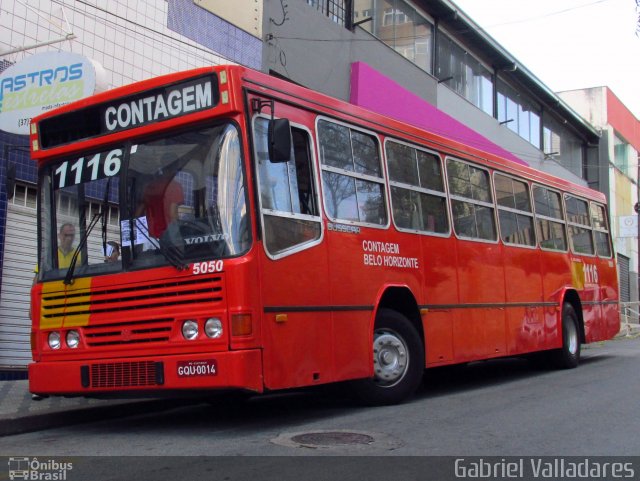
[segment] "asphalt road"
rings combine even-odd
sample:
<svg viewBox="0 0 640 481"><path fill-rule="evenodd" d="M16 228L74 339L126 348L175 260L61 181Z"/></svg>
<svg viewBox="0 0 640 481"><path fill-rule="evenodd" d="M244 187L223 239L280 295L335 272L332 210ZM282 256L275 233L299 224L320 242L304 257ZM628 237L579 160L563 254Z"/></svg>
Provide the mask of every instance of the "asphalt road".
<svg viewBox="0 0 640 481"><path fill-rule="evenodd" d="M401 406L365 408L341 396L343 386L268 396L233 405L197 404L164 412L0 438L0 453L9 456L44 456L73 459L81 466L90 462L77 456L187 456L303 456L516 456L639 456L640 449L640 339L628 340L623 339L589 346L583 350L582 364L576 370L540 370L524 359L506 359L427 371L424 384L417 396ZM175 472L196 466L207 472L212 471L206 461L164 458L167 471L163 472L152 458L128 458L119 463L120 469L134 470L154 466L154 479L175 479ZM104 458L104 470L113 474L113 461ZM272 464L257 457L252 463ZM372 470L378 460L365 463Z"/></svg>

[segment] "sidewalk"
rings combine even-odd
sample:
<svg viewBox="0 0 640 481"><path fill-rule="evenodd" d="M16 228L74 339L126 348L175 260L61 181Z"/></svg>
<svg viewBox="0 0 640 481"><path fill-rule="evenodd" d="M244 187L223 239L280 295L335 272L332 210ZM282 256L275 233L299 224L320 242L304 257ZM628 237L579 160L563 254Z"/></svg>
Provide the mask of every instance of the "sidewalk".
<svg viewBox="0 0 640 481"><path fill-rule="evenodd" d="M636 338L640 336L640 324L634 323L622 323L620 332L614 338Z"/></svg>
<svg viewBox="0 0 640 481"><path fill-rule="evenodd" d="M111 418L161 411L184 405L184 400L131 399L125 400L104 400L88 399L80 397L74 398L55 397L43 399L39 401L33 400L28 388L28 380L16 380L12 381L0 381L0 436L4 436Z"/></svg>

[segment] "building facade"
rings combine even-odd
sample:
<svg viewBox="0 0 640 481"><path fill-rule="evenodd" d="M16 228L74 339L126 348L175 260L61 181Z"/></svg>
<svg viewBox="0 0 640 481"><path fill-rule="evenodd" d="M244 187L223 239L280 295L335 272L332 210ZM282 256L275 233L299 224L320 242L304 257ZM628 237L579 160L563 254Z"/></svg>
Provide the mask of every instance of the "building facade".
<svg viewBox="0 0 640 481"><path fill-rule="evenodd" d="M600 133L449 0L235 0L229 3L210 0L116 0L108 2L85 0L4 0L0 7L0 76L35 54L69 52L88 58L96 67L96 91L180 70L224 63L239 63L430 129L578 183L595 186L599 183ZM30 360L28 303L36 257L36 170L28 152L26 135L0 130L0 246L2 283L0 289L0 369L23 368Z"/></svg>
<svg viewBox="0 0 640 481"><path fill-rule="evenodd" d="M97 67L100 84L96 90L116 87L144 79L176 71L223 63L239 63L259 69L261 65L262 44L260 40L200 7L191 0L142 0L131 2L124 0L103 1L49 0L3 0L0 6L0 75L34 55L69 51L91 60ZM36 257L36 166L29 158L27 136L0 130L0 246L2 282L0 286L0 369L23 369L31 359L30 345L29 295L34 276ZM7 192L7 167L16 184ZM7 94L5 82L2 93Z"/></svg>
<svg viewBox="0 0 640 481"><path fill-rule="evenodd" d="M620 296L622 302L638 302L638 219L634 207L638 201L638 183L640 152L640 122L608 87L596 87L592 88L560 92L559 96L563 99L601 132L600 153L601 162L598 171L596 188L608 195L610 209L611 225L617 257L620 281Z"/></svg>

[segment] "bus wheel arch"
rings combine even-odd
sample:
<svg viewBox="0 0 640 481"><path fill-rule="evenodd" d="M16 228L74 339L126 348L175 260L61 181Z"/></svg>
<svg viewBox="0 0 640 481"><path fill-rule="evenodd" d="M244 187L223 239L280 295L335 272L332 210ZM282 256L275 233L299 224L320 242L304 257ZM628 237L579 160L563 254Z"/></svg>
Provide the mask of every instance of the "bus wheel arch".
<svg viewBox="0 0 640 481"><path fill-rule="evenodd" d="M423 347L426 346L426 341L419 307L414 296L408 287L402 286L392 286L386 288L380 297L377 305L376 314L376 318L381 309L387 309L395 311L401 314L409 320L419 334Z"/></svg>
<svg viewBox="0 0 640 481"><path fill-rule="evenodd" d="M570 289L565 292L561 305L562 307L561 316L562 316L565 304L566 305L570 305L573 309L577 318L578 329L579 339L581 343L586 343L585 332L582 305L580 298L577 292L572 289ZM562 317L561 317L560 321L562 321Z"/></svg>
<svg viewBox="0 0 640 481"><path fill-rule="evenodd" d="M424 336L417 303L408 289L393 287L385 290L378 303L371 337L373 377L355 381L353 387L356 394L366 405L388 405L402 402L416 391L421 382L425 367L425 359Z"/></svg>

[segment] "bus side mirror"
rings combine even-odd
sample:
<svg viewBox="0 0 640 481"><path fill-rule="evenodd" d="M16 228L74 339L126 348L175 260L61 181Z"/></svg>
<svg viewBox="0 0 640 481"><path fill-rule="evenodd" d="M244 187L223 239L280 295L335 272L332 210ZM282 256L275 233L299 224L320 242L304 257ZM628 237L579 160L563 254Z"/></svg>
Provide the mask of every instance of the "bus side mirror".
<svg viewBox="0 0 640 481"><path fill-rule="evenodd" d="M269 137L268 141L269 155L270 162L275 163L286 162L291 159L292 139L289 119L272 119L269 123Z"/></svg>

